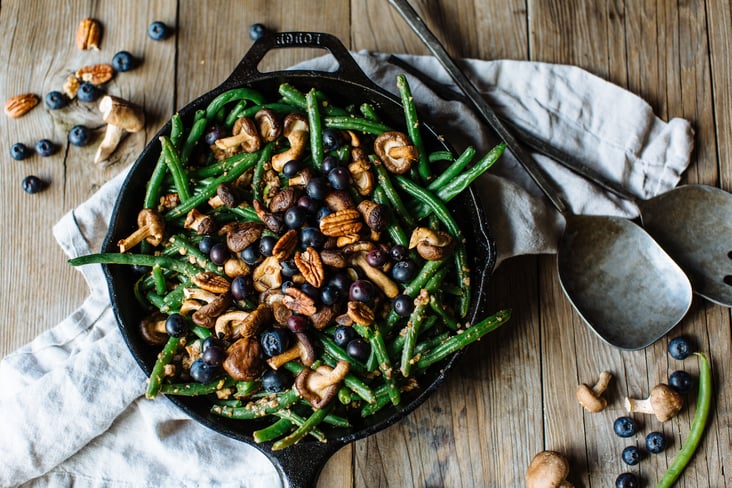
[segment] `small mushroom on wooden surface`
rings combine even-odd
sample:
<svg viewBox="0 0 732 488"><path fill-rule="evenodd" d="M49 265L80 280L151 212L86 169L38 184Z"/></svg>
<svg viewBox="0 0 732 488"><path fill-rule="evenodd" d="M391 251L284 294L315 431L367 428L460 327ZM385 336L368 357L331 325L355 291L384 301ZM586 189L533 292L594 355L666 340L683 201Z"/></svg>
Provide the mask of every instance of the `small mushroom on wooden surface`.
<svg viewBox="0 0 732 488"><path fill-rule="evenodd" d="M683 408L683 397L668 385L662 383L655 386L647 399L635 399L627 397L625 401L625 406L629 413L639 413L654 414L660 422L666 422L675 416Z"/></svg>
<svg viewBox="0 0 732 488"><path fill-rule="evenodd" d="M104 120L107 124L105 134L95 155L94 162L99 163L107 159L116 149L125 133L133 133L138 132L144 128L145 120L144 112L141 107L137 105L120 98L109 95L105 95L100 101L98 106Z"/></svg>
<svg viewBox="0 0 732 488"><path fill-rule="evenodd" d="M299 394L309 402L316 409L320 409L326 406L336 395L341 383L349 371L350 365L347 361L339 360L336 364L335 368L325 365L320 366L314 370L307 368L302 369L295 379L295 388Z"/></svg>
<svg viewBox="0 0 732 488"><path fill-rule="evenodd" d="M536 454L530 463L526 473L526 488L571 488L574 486L566 479L569 474L569 463L566 457L557 451L545 450Z"/></svg>
<svg viewBox="0 0 732 488"><path fill-rule="evenodd" d="M612 376L612 374L606 371L602 371L596 385L591 387L584 383L579 385L576 389L576 396L578 401L584 408L590 412L595 413L599 412L605 409L607 405L606 399L602 396L607 388Z"/></svg>
<svg viewBox="0 0 732 488"><path fill-rule="evenodd" d="M127 237L118 241L118 245L122 254L144 240L154 246L158 246L162 241L165 227L165 222L161 215L156 210L145 208L138 213L137 221L138 229Z"/></svg>
<svg viewBox="0 0 732 488"><path fill-rule="evenodd" d="M388 171L395 174L403 174L407 172L411 169L413 163L419 159L418 149L411 142L406 134L395 131L388 131L379 135L374 141L374 150Z"/></svg>

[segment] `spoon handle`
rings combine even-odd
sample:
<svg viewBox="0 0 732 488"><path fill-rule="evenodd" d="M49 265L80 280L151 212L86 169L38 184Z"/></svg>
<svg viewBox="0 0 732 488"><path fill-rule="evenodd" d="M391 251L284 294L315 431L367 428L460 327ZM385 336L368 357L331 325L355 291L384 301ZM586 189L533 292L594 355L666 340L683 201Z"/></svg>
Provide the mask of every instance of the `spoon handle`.
<svg viewBox="0 0 732 488"><path fill-rule="evenodd" d="M475 109L503 140L519 162L560 213L566 213L569 208L562 197L559 188L545 176L540 168L530 155L518 142L513 135L499 119L497 115L484 99L476 87L465 75L420 17L407 0L389 0L390 3L398 12L436 58L472 103Z"/></svg>

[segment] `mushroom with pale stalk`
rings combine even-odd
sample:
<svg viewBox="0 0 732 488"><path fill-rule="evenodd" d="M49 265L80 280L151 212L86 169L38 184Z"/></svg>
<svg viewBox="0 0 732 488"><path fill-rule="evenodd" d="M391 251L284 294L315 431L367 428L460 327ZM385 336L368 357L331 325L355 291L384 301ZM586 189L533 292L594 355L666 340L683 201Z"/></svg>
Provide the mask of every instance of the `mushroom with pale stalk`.
<svg viewBox="0 0 732 488"><path fill-rule="evenodd" d="M403 174L407 172L411 169L413 163L419 159L419 154L417 148L411 142L406 134L395 131L388 131L379 135L374 141L374 150L377 155L389 172L397 174Z"/></svg>
<svg viewBox="0 0 732 488"><path fill-rule="evenodd" d="M291 160L296 160L301 157L306 147L308 139L309 128L307 120L302 114L292 113L286 116L283 121L283 129L282 133L288 140L290 147L285 151L274 155L271 159L271 165L273 169L279 173L283 169L285 164Z"/></svg>
<svg viewBox="0 0 732 488"><path fill-rule="evenodd" d="M579 403L589 412L596 413L604 410L607 405L607 401L602 395L605 391L612 377L612 374L606 371L600 373L600 377L595 385L591 387L584 383L579 385L576 389L576 396Z"/></svg>
<svg viewBox="0 0 732 488"><path fill-rule="evenodd" d="M574 486L566 479L569 474L569 463L566 457L557 451L546 450L537 453L530 463L526 473L526 488L571 488Z"/></svg>
<svg viewBox="0 0 732 488"><path fill-rule="evenodd" d="M123 253L145 240L153 246L158 246L162 241L164 234L165 224L164 220L156 210L146 208L139 211L137 221L138 229L125 238L118 241L118 245L121 253Z"/></svg>
<svg viewBox="0 0 732 488"><path fill-rule="evenodd" d="M144 113L141 107L123 99L109 95L105 95L100 101L98 106L104 120L107 124L105 134L95 155L94 162L99 163L107 159L116 149L125 133L133 133L141 131L144 127L145 123L145 118Z"/></svg>
<svg viewBox="0 0 732 488"><path fill-rule="evenodd" d="M215 144L219 149L228 150L234 150L239 149L247 153L257 152L261 146L261 139L257 128L253 120L245 117L237 119L232 129L232 136L216 140Z"/></svg>
<svg viewBox="0 0 732 488"><path fill-rule="evenodd" d="M267 359L267 363L272 369L276 370L287 362L299 359L303 365L310 367L315 362L316 358L315 350L313 345L306 333L302 332L298 332L294 334L298 339L296 344L280 354Z"/></svg>
<svg viewBox="0 0 732 488"><path fill-rule="evenodd" d="M299 394L309 402L316 409L320 409L326 406L336 395L341 383L349 371L350 365L347 361L339 360L334 368L323 364L314 370L307 368L302 369L298 374L295 380L295 388Z"/></svg>
<svg viewBox="0 0 732 488"><path fill-rule="evenodd" d="M627 397L625 401L626 410L631 413L635 412L640 413L654 414L660 422L665 422L669 420L679 412L683 406L683 397L668 385L662 383L655 386L647 399L635 399Z"/></svg>

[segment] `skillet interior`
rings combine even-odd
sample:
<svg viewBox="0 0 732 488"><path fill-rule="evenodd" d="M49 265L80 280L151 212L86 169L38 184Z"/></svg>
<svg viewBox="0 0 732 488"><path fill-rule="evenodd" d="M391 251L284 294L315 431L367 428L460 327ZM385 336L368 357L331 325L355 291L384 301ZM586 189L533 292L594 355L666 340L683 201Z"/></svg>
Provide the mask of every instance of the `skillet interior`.
<svg viewBox="0 0 732 488"><path fill-rule="evenodd" d="M404 130L403 111L398 99L376 87L359 71L344 78L343 70L333 73L302 71L284 71L261 74L244 58L242 63L227 81L217 88L193 101L179 112L188 128L196 110L203 108L221 92L239 86L248 86L258 90L271 99L278 98L277 90L280 83L287 82L305 91L312 87L322 90L335 103L341 106L371 102L385 122L398 130ZM470 189L451 202L450 208L465 235L471 272L472 296L468 318L473 322L486 315L485 289L495 262L495 250L479 199ZM133 276L128 266L105 264L104 268L114 310L125 340L142 369L149 375L159 351L142 341L137 329L144 312L137 302L132 292ZM156 135L134 164L120 192L102 250L106 252L117 252L116 242L130 233L136 226L136 217L144 197L145 187L160 153L160 145ZM366 419L355 418L353 430L325 430L331 449L376 432L398 421L424 401L439 385L457 358L456 354L432 368L421 378L420 384L422 388L404 397L402 407L387 407L377 414ZM254 445L251 433L265 424L259 422L242 422L215 416L209 413L210 401L198 398L170 397L172 401L194 419L220 433ZM425 127L423 136L426 147L431 151L448 148L431 128ZM306 437L297 451L307 448L308 444L321 444ZM169 121L160 131L158 135L170 133ZM270 445L257 445L266 452L270 451ZM349 55L350 63L358 69Z"/></svg>

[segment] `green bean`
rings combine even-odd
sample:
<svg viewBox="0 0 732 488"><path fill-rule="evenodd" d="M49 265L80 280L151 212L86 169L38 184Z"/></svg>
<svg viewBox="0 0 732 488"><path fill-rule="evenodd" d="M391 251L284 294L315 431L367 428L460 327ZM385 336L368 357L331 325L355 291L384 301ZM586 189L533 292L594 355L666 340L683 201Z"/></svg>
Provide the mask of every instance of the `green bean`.
<svg viewBox="0 0 732 488"><path fill-rule="evenodd" d="M287 83L280 84L280 86L278 91L285 101L306 112L308 104L306 100L306 95L293 86ZM326 115L339 116L345 116L348 112L338 107L323 102L322 95L321 93L317 92L318 101Z"/></svg>
<svg viewBox="0 0 732 488"><path fill-rule="evenodd" d="M431 351L424 353L418 361L415 366L417 370L422 371L435 363L440 361L457 351L478 340L486 334L494 330L502 325L511 317L511 310L501 310L495 314L486 318L466 329L462 333L451 337Z"/></svg>
<svg viewBox="0 0 732 488"><path fill-rule="evenodd" d="M196 325L191 328L191 330L199 339L204 340L209 337L213 335L211 330L201 326Z"/></svg>
<svg viewBox="0 0 732 488"><path fill-rule="evenodd" d="M377 324L375 323L370 326L364 326L360 324L354 324L353 327L360 335L368 340L378 361L378 367L388 388L389 397L394 405L399 405L401 396L394 377L394 372L382 334Z"/></svg>
<svg viewBox="0 0 732 488"><path fill-rule="evenodd" d="M233 109L232 108L225 118L224 124L227 128L231 128L235 123L237 119L241 117L247 105L247 100L239 100Z"/></svg>
<svg viewBox="0 0 732 488"><path fill-rule="evenodd" d="M156 264L152 268L151 272L154 279L155 289L156 293L163 296L166 292L166 281L162 271L162 267Z"/></svg>
<svg viewBox="0 0 732 488"><path fill-rule="evenodd" d="M218 95L209 105L206 110L206 119L211 120L221 111L226 104L244 99L250 101L256 105L262 105L265 101L264 96L255 90L244 87L229 90Z"/></svg>
<svg viewBox="0 0 732 488"><path fill-rule="evenodd" d="M193 179L202 180L213 177L217 177L229 171L243 161L248 160L256 161L259 157L259 153L240 153L230 157L209 165L197 168L189 173L189 177Z"/></svg>
<svg viewBox="0 0 732 488"><path fill-rule="evenodd" d="M380 118L376 112L372 104L368 103L362 103L359 108L362 115L368 120L375 122L381 122Z"/></svg>
<svg viewBox="0 0 732 488"><path fill-rule="evenodd" d="M186 261L179 260L163 256L123 253L98 253L72 258L68 262L71 266L78 266L92 264L118 264L147 266L151 267L157 265L192 277L202 271L200 268Z"/></svg>
<svg viewBox="0 0 732 488"><path fill-rule="evenodd" d="M448 161L453 162L455 159L453 154L449 151L444 150L442 151L434 151L428 155L428 162L431 164L441 161Z"/></svg>
<svg viewBox="0 0 732 488"><path fill-rule="evenodd" d="M157 207L159 200L161 186L166 174L167 166L164 153L161 150L161 154L157 162L150 179L146 186L146 192L143 204L144 208L148 208L153 209Z"/></svg>
<svg viewBox="0 0 732 488"><path fill-rule="evenodd" d="M396 245L407 247L409 243L409 239L404 231L395 219L391 218L387 228L387 232ZM382 186L377 186L373 192L373 198L374 202L384 205L391 205Z"/></svg>
<svg viewBox="0 0 732 488"><path fill-rule="evenodd" d="M366 405L362 407L361 412L361 416L364 418L374 414L383 408L389 403L390 399L388 391L385 384L384 386L376 391L376 398L374 402Z"/></svg>
<svg viewBox="0 0 732 488"><path fill-rule="evenodd" d="M453 163L444 170L439 176L429 183L427 189L431 191L437 191L444 185L452 180L452 179L457 177L464 168L468 165L475 155L476 151L472 146L468 146L459 157L455 159Z"/></svg>
<svg viewBox="0 0 732 488"><path fill-rule="evenodd" d="M443 342L450 337L450 332L445 332L435 336L418 343L415 347L415 354L419 353L420 354L426 351L432 350Z"/></svg>
<svg viewBox="0 0 732 488"><path fill-rule="evenodd" d="M220 273L219 267L211 261L210 257L200 251L197 245L193 243L182 234L177 234L170 237L169 242L173 248L178 250L179 254L184 255L190 260L192 258L197 266L207 271L216 273Z"/></svg>
<svg viewBox="0 0 732 488"><path fill-rule="evenodd" d="M404 343L402 350L400 371L405 378L410 376L415 344L420 328L426 317L426 310L429 304L429 294L423 289L414 301L415 307L410 316L405 328Z"/></svg>
<svg viewBox="0 0 732 488"><path fill-rule="evenodd" d="M186 172L182 165L178 153L172 145L167 137L161 136L159 139L162 146L166 164L173 178L176 189L182 203L185 202L191 198Z"/></svg>
<svg viewBox="0 0 732 488"><path fill-rule="evenodd" d="M279 420L265 428L256 430L252 433L255 443L259 443L268 442L281 437L290 431L293 425L292 421L284 417L277 419Z"/></svg>
<svg viewBox="0 0 732 488"><path fill-rule="evenodd" d="M273 413L275 416L289 420L293 426L301 427L306 423L306 419L300 415L297 414L290 409L283 409ZM323 432L319 429L313 428L308 433L316 439L321 442L325 442L326 438Z"/></svg>
<svg viewBox="0 0 732 488"><path fill-rule="evenodd" d="M207 126L207 119L201 119L195 121L181 150L180 157L182 164L188 164L191 153L204 133Z"/></svg>
<svg viewBox="0 0 732 488"><path fill-rule="evenodd" d="M444 260L433 260L431 261L426 261L416 276L402 289L402 294L409 296L411 298L415 298L420 289L426 288L429 293L435 292L448 270L442 266L445 264ZM401 318L392 308L387 316L386 321L385 332L388 333ZM432 285L428 286L428 281L432 281Z"/></svg>
<svg viewBox="0 0 732 488"><path fill-rule="evenodd" d="M699 372L698 389L696 410L691 425L689 433L681 449L674 458L661 479L656 486L656 488L670 488L680 476L685 468L688 464L698 447L704 432L708 419L712 401L712 388L711 367L709 361L703 353L695 353L699 360Z"/></svg>
<svg viewBox="0 0 732 488"><path fill-rule="evenodd" d="M456 320L449 314L445 311L444 306L441 301L437 299L436 295L430 295L430 307L440 318L447 327L452 330L457 330L459 326Z"/></svg>
<svg viewBox="0 0 732 488"><path fill-rule="evenodd" d="M422 181L428 181L431 177L431 170L428 163L427 156L423 142L420 129L420 124L413 98L406 76L400 73L397 77L397 85L400 95L404 112L406 126L409 137L417 149L419 157L417 171Z"/></svg>
<svg viewBox="0 0 732 488"><path fill-rule="evenodd" d="M254 168L254 172L252 178L252 199L262 202L264 193L263 191L262 184L265 172L265 168L269 162L269 159L259 158Z"/></svg>
<svg viewBox="0 0 732 488"><path fill-rule="evenodd" d="M180 141L184 131L183 122L181 117L179 113L175 113L171 118L171 125L170 140L173 145L176 149L180 150Z"/></svg>
<svg viewBox="0 0 732 488"><path fill-rule="evenodd" d="M366 368L364 364L350 356L344 349L340 347L329 337L323 335L320 338L321 343L325 352L337 360L344 360L348 362L350 366L350 370L355 373L362 374L366 372Z"/></svg>
<svg viewBox="0 0 732 488"><path fill-rule="evenodd" d="M269 109L281 114L286 114L295 112L299 109L293 105L285 103L265 103L267 104L258 105L248 108L242 111L240 117L252 117L260 110L265 109Z"/></svg>
<svg viewBox="0 0 732 488"><path fill-rule="evenodd" d="M196 195L168 212L164 217L168 220L183 216L189 211L211 198L216 192L218 185L222 183L227 183L236 179L258 162L247 158L241 160L239 164L234 167L228 172L214 179L209 185ZM259 159L268 159L273 147L273 143L269 143L259 152Z"/></svg>
<svg viewBox="0 0 732 488"><path fill-rule="evenodd" d="M220 378L208 383L191 383L165 384L161 385L159 392L167 395L182 396L199 396L211 394L226 388L234 386L234 380L229 377L225 378Z"/></svg>
<svg viewBox="0 0 732 488"><path fill-rule="evenodd" d="M210 411L216 415L234 419L249 420L263 417L290 406L299 400L299 395L293 388L285 392L273 395L269 395L259 400L250 403L242 407L232 407L224 405L213 405Z"/></svg>
<svg viewBox="0 0 732 488"><path fill-rule="evenodd" d="M383 189L385 196L391 204L398 217L399 217L411 228L415 226L415 222L410 212L408 211L401 198L394 187L388 172L381 162L376 158L372 158L372 164L376 171L378 186Z"/></svg>
<svg viewBox="0 0 732 488"><path fill-rule="evenodd" d="M324 119L324 123L326 127L344 130L351 130L358 131L374 135L378 135L384 132L392 130L387 125L364 118L352 116L326 116Z"/></svg>
<svg viewBox="0 0 732 488"><path fill-rule="evenodd" d="M332 403L316 411L300 426L296 430L286 437L275 442L272 446L272 450L280 450L291 446L296 443L311 432L315 427L322 422L324 418L332 408Z"/></svg>
<svg viewBox="0 0 732 488"><path fill-rule="evenodd" d="M322 139L322 122L319 109L319 104L316 95L315 89L311 89L306 95L307 108L306 108L308 117L310 148L313 167L319 171L321 170L324 150Z"/></svg>
<svg viewBox="0 0 732 488"><path fill-rule="evenodd" d="M344 379L344 383L348 388L366 402L370 403L374 401L374 395L370 387L354 374L349 372ZM326 353L323 357L324 362L331 367L336 367L337 358L335 358Z"/></svg>
<svg viewBox="0 0 732 488"><path fill-rule="evenodd" d="M249 206L245 207L239 206L240 207L227 208L227 212L228 211L236 215L246 221L251 221L256 222L260 220L254 208Z"/></svg>
<svg viewBox="0 0 732 488"><path fill-rule="evenodd" d="M174 355L177 351L180 345L181 339L176 337L170 337L167 342L162 351L158 356L150 375L145 396L149 399L155 399L161 388L166 366L170 363Z"/></svg>

